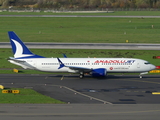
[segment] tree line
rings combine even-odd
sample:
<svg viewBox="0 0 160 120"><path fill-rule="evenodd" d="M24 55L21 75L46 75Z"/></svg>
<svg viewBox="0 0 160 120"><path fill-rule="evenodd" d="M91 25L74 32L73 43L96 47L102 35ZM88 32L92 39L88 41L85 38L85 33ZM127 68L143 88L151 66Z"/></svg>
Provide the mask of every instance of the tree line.
<svg viewBox="0 0 160 120"><path fill-rule="evenodd" d="M21 7L25 7L42 8L54 8L58 9L59 8L63 8L61 7L68 9L77 9L81 8L85 9L90 8L124 8L160 8L160 0L0 0L0 4L1 8L10 7L8 6Z"/></svg>

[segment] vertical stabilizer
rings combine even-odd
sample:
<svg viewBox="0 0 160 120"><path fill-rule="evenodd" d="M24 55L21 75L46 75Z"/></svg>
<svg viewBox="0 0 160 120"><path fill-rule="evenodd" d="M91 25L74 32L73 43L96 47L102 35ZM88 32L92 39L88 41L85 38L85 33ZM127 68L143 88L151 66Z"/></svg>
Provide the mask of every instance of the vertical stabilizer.
<svg viewBox="0 0 160 120"><path fill-rule="evenodd" d="M8 33L10 40L10 44L11 42L12 49L14 56L14 58L34 58L32 57L36 58L39 58L43 56L39 56L32 53L20 39L13 31L9 31Z"/></svg>

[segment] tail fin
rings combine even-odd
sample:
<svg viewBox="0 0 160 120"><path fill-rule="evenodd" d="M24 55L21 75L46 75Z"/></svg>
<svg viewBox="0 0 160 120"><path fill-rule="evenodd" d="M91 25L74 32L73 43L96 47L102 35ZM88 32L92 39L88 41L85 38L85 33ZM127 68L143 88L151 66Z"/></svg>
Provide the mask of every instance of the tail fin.
<svg viewBox="0 0 160 120"><path fill-rule="evenodd" d="M20 39L13 31L9 31L8 33L10 40L10 44L11 42L12 49L14 56L14 58L44 58L42 56L36 55L32 53Z"/></svg>

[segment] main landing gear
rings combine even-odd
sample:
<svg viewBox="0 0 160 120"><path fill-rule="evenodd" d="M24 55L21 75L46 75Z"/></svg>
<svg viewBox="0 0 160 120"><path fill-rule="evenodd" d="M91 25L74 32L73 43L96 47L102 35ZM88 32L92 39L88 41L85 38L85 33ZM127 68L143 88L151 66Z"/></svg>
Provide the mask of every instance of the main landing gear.
<svg viewBox="0 0 160 120"><path fill-rule="evenodd" d="M139 75L140 78L142 78L142 75Z"/></svg>
<svg viewBox="0 0 160 120"><path fill-rule="evenodd" d="M80 72L79 78L82 79L84 77L84 73L82 72Z"/></svg>

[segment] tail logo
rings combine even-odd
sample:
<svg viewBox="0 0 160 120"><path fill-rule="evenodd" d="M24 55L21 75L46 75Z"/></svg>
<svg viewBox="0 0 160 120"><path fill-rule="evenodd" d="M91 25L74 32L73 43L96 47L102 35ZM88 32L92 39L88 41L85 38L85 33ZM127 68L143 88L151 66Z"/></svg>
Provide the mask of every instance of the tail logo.
<svg viewBox="0 0 160 120"><path fill-rule="evenodd" d="M14 52L14 56L15 58L24 57L33 56L33 54L26 54L24 53L24 49L22 45L20 43L13 39L11 39L15 45L15 50L13 50Z"/></svg>

